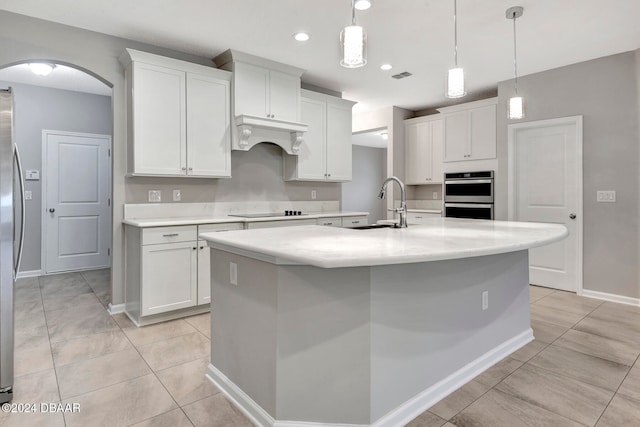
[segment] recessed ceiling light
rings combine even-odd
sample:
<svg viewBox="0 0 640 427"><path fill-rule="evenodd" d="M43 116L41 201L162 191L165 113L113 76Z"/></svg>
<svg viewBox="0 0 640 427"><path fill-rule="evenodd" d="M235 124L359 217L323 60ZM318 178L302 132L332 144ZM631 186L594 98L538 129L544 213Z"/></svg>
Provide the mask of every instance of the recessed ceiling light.
<svg viewBox="0 0 640 427"><path fill-rule="evenodd" d="M298 32L294 34L293 33L293 38L296 40L301 42L308 41L310 38L309 34L305 32Z"/></svg>
<svg viewBox="0 0 640 427"><path fill-rule="evenodd" d="M354 5L357 10L366 10L370 8L372 6L373 0L356 0Z"/></svg>
<svg viewBox="0 0 640 427"><path fill-rule="evenodd" d="M380 135L383 140L388 140L389 138L389 136L387 132L381 132Z"/></svg>
<svg viewBox="0 0 640 427"><path fill-rule="evenodd" d="M380 69L385 71L389 70L393 68L391 64L382 64L380 67Z"/></svg>

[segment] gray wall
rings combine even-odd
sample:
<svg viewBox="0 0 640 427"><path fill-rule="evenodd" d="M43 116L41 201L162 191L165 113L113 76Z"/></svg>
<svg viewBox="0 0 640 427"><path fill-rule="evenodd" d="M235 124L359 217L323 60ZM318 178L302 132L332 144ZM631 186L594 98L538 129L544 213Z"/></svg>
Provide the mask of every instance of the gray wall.
<svg viewBox="0 0 640 427"><path fill-rule="evenodd" d="M33 200L26 201L25 243L21 271L32 271L41 269L41 255L42 181L42 129L111 135L112 127L112 113L110 97L0 81L0 87L12 87L14 91L14 135L19 148L24 170L40 170L40 181L25 181L25 190L32 191Z"/></svg>
<svg viewBox="0 0 640 427"><path fill-rule="evenodd" d="M369 212L369 223L374 223L379 220L386 218L386 204L377 198L382 183L386 177L386 163L387 149L353 145L352 166L353 164L352 174L353 180L342 184L342 209L352 211L362 211Z"/></svg>
<svg viewBox="0 0 640 427"><path fill-rule="evenodd" d="M635 52L628 52L521 77L518 81L519 91L525 98L526 117L523 122L578 115L584 115L583 134L584 230L584 289L621 295L636 298L640 298L640 287L638 282L639 186L639 114L638 75ZM506 114L498 114L498 152L501 170L507 170L507 123ZM506 218L507 175L502 173L497 188L497 218ZM499 82L499 112L506 112L506 103L513 91L513 81ZM617 190L616 204L596 202L596 190Z"/></svg>

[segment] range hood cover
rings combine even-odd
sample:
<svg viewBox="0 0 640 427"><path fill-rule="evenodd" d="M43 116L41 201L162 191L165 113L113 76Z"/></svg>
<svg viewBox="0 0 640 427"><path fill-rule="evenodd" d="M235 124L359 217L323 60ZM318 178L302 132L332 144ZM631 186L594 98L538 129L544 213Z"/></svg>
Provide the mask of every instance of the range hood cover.
<svg viewBox="0 0 640 427"><path fill-rule="evenodd" d="M299 123L247 115L239 115L234 118L235 124L235 134L233 137L232 149L246 151L250 149L255 145L262 142L268 142L279 146L287 153L293 155L297 155L305 133L308 129L308 125Z"/></svg>

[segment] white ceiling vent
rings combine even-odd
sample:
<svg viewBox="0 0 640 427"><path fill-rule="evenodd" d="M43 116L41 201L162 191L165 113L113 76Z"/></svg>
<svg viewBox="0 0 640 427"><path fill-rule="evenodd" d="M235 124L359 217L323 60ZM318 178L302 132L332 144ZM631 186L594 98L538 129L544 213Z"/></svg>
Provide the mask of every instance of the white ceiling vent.
<svg viewBox="0 0 640 427"><path fill-rule="evenodd" d="M406 72L399 73L391 76L392 78L400 80L398 79L401 79L406 78L412 76L412 74L408 72L404 71Z"/></svg>

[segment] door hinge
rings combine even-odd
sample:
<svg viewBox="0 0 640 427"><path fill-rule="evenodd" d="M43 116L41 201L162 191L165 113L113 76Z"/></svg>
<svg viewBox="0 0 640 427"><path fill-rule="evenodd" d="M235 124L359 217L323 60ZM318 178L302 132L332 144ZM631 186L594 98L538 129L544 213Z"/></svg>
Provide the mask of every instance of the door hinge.
<svg viewBox="0 0 640 427"><path fill-rule="evenodd" d="M110 248L108 248L108 256L110 256Z"/></svg>

